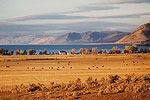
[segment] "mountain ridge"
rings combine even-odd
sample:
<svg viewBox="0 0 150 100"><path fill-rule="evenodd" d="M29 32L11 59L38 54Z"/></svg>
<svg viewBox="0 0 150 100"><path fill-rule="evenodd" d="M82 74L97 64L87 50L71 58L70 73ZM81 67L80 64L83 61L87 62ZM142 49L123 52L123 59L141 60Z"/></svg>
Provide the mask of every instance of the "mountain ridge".
<svg viewBox="0 0 150 100"><path fill-rule="evenodd" d="M141 44L147 41L150 41L150 23L145 23L147 24L144 24L140 26L134 31L130 34L122 38L118 41L115 43L124 43L137 44Z"/></svg>
<svg viewBox="0 0 150 100"><path fill-rule="evenodd" d="M28 35L30 36L25 36L9 37L11 36L4 38L0 38L0 44L8 45L9 44L17 44L15 45L20 44L32 45L45 44L70 44L87 43L104 43L115 42L122 38L123 37L129 34L128 32L114 31L103 31L99 32L95 31L91 32L93 31L90 31L81 33L75 32L71 32L63 35L57 36L36 36Z"/></svg>
<svg viewBox="0 0 150 100"><path fill-rule="evenodd" d="M67 44L82 43L102 43L115 42L119 39L125 36L126 35L130 34L126 32L114 31L104 31L100 32L94 31L95 32L88 31L90 32L79 33L75 32L71 32L61 36L58 36L55 41L56 44Z"/></svg>

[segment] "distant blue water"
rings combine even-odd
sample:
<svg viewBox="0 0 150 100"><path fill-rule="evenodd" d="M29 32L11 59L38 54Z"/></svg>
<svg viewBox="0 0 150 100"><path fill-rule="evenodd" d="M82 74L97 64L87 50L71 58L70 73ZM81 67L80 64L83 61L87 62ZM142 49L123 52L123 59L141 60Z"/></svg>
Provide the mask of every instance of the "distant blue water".
<svg viewBox="0 0 150 100"><path fill-rule="evenodd" d="M0 45L0 48L4 48L6 51L6 49L8 50L12 50L12 48L15 52L17 49L22 50L26 50L31 49L36 50L37 55L41 49L43 51L45 49L47 49L48 53L50 53L54 52L54 53L58 50L70 51L74 48L75 48L77 52L78 52L80 48L85 48L89 49L96 48L100 51L102 49L107 49L109 51L112 47L116 46L120 48L122 50L123 50L126 44L107 44L103 45ZM130 46L129 43L128 45Z"/></svg>

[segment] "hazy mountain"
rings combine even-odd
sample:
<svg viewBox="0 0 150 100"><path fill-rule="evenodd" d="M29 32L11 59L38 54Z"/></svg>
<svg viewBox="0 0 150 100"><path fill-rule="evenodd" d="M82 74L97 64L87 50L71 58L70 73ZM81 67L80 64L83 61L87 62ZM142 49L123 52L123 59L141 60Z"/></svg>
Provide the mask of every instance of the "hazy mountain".
<svg viewBox="0 0 150 100"><path fill-rule="evenodd" d="M145 23L147 24L142 25L135 30L135 31L128 35L119 40L117 43L142 43L146 41L150 41L150 23Z"/></svg>
<svg viewBox="0 0 150 100"><path fill-rule="evenodd" d="M130 33L125 32L115 31L106 31L98 32L94 32L88 31L90 32L78 33L74 32L65 34L66 35L56 36L58 37L52 36L26 36L14 37L10 37L0 38L0 44L68 44L85 43L108 43L115 42L119 40L125 36L129 34Z"/></svg>
<svg viewBox="0 0 150 100"><path fill-rule="evenodd" d="M13 35L13 37L9 36L10 37L6 37L0 38L0 44L8 45L9 44L28 44L34 40L36 38L33 36L18 36L14 37Z"/></svg>
<svg viewBox="0 0 150 100"><path fill-rule="evenodd" d="M43 42L43 44L56 39L54 38L56 37L50 36L38 36L40 35L36 36L29 35L27 36L11 36L7 37L7 36L0 37L0 44L6 45L10 44L8 45L18 44L16 45L21 44L42 44Z"/></svg>
<svg viewBox="0 0 150 100"><path fill-rule="evenodd" d="M48 36L46 37L36 38L31 42L28 44L54 44L56 39L56 37L52 36Z"/></svg>
<svg viewBox="0 0 150 100"><path fill-rule="evenodd" d="M130 33L125 32L113 31L103 31L101 32L93 32L77 33L75 32L66 34L58 37L56 39L56 43L65 43L69 44L76 43L106 43L115 42L122 38L123 37L129 34Z"/></svg>

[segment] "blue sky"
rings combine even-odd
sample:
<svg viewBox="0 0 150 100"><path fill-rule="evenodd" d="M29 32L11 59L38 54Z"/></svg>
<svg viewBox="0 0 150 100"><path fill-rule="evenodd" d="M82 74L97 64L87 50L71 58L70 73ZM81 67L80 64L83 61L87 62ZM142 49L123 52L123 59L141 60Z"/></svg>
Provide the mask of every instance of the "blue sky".
<svg viewBox="0 0 150 100"><path fill-rule="evenodd" d="M76 32L97 31L114 30L131 32L139 26L145 23L150 22L150 0L0 0L0 35L7 35L11 36L16 35L59 35L64 34L70 32Z"/></svg>

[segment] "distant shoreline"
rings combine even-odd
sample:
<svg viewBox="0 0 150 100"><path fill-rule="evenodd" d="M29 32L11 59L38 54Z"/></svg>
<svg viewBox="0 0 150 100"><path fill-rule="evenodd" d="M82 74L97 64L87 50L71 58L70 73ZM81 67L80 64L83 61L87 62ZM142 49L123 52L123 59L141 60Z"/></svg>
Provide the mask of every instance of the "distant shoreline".
<svg viewBox="0 0 150 100"><path fill-rule="evenodd" d="M9 46L14 45L96 45L101 44L99 45L103 45L107 44L105 45L110 44L134 44L132 43L120 43L115 42L111 43L82 43L68 44L0 44L0 45L4 46L2 45L9 45L7 46L11 45ZM143 44L136 44L139 45L145 45Z"/></svg>
<svg viewBox="0 0 150 100"><path fill-rule="evenodd" d="M93 45L98 44L102 44L100 45L107 44L132 44L130 43L89 43Z"/></svg>

